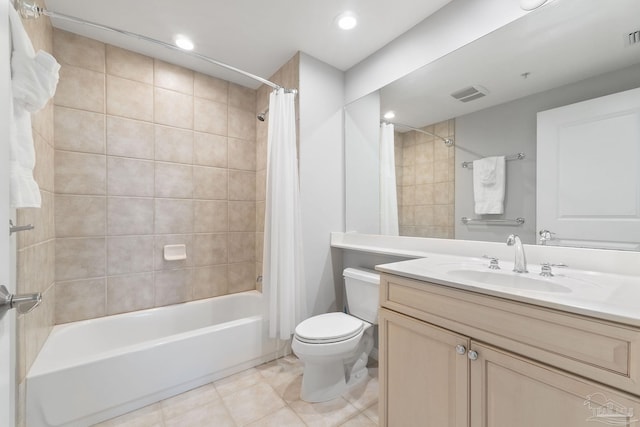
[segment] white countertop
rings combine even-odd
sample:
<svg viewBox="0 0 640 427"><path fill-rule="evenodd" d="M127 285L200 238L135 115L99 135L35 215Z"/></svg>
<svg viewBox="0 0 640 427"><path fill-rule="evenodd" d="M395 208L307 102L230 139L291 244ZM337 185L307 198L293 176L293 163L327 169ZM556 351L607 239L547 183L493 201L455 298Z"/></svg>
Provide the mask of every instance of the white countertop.
<svg viewBox="0 0 640 427"><path fill-rule="evenodd" d="M437 254L431 253L425 258L380 265L376 266L376 270L401 276L455 288L578 314L640 327L640 276L598 272L566 268L553 268L554 277L543 277L539 275L541 265L529 264L529 273L512 273L513 263L500 261L501 270L492 270L488 268L489 260L464 256ZM510 280L517 274L527 283L540 284L556 291L547 291L536 289L526 289L509 286L499 286L492 283L473 280L460 274L469 271L501 275L493 278Z"/></svg>

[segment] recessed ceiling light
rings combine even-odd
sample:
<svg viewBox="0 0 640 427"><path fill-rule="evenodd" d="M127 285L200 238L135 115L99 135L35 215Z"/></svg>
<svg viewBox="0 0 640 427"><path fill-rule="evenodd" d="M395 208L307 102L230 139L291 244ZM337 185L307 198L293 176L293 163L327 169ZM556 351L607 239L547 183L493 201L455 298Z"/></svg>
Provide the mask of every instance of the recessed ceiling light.
<svg viewBox="0 0 640 427"><path fill-rule="evenodd" d="M383 117L386 119L391 119L395 118L395 113L393 111L389 111L385 113Z"/></svg>
<svg viewBox="0 0 640 427"><path fill-rule="evenodd" d="M343 12L336 18L336 22L339 28L346 30L351 30L357 26L357 18L353 12Z"/></svg>
<svg viewBox="0 0 640 427"><path fill-rule="evenodd" d="M188 38L184 36L180 35L179 35L175 37L175 44L180 48L184 50L189 50L189 51L194 49L194 45L192 41Z"/></svg>

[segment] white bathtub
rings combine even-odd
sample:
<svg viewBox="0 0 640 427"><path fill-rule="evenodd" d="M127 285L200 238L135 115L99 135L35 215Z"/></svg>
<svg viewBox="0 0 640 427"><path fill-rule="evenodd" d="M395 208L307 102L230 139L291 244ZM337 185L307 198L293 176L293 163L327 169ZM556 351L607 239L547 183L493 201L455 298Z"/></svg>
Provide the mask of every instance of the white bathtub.
<svg viewBox="0 0 640 427"><path fill-rule="evenodd" d="M52 426L87 426L119 415L253 366L277 358L278 342L267 338L268 325L263 320L261 294L255 291L241 293L131 313L123 314L56 326L35 361L27 376L27 423L29 427Z"/></svg>

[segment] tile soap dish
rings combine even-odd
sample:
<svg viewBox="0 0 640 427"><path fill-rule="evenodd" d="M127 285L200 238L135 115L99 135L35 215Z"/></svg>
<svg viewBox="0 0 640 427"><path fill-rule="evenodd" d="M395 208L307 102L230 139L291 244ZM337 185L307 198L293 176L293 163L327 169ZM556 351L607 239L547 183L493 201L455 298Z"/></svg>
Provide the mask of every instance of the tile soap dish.
<svg viewBox="0 0 640 427"><path fill-rule="evenodd" d="M174 245L164 245L164 259L167 261L171 261L184 260L187 258L186 251L186 244L176 244Z"/></svg>

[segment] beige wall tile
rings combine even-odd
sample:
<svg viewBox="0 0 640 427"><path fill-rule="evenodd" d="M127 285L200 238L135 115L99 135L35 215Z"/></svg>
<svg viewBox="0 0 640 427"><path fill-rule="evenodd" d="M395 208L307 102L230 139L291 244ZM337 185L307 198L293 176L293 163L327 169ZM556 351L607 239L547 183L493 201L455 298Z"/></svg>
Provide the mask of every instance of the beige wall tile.
<svg viewBox="0 0 640 427"><path fill-rule="evenodd" d="M99 277L104 276L105 272L106 251L105 238L102 237L98 238L60 238L56 239L55 248L55 277L58 282L63 281Z"/></svg>
<svg viewBox="0 0 640 427"><path fill-rule="evenodd" d="M411 165L412 166L403 166L403 169L401 185L406 186L415 185L416 181L416 171L415 166Z"/></svg>
<svg viewBox="0 0 640 427"><path fill-rule="evenodd" d="M254 115L256 110L256 103L257 97L256 90L245 87L233 83L229 83L229 98L228 102L229 106L235 107L249 112Z"/></svg>
<svg viewBox="0 0 640 427"><path fill-rule="evenodd" d="M434 171L434 167L433 163L426 163L422 164L415 165L415 184L419 185L423 184L427 184L434 183L435 181Z"/></svg>
<svg viewBox="0 0 640 427"><path fill-rule="evenodd" d="M192 270L188 269L180 270L159 271L155 273L154 285L155 289L155 306L162 306L184 302L191 299Z"/></svg>
<svg viewBox="0 0 640 427"><path fill-rule="evenodd" d="M204 132L220 135L227 136L227 129L228 114L227 105L222 103L212 101L200 98L194 98L194 130Z"/></svg>
<svg viewBox="0 0 640 427"><path fill-rule="evenodd" d="M434 205L434 184L424 184L415 186L415 196L414 203L408 203L406 204L429 205Z"/></svg>
<svg viewBox="0 0 640 427"><path fill-rule="evenodd" d="M228 294L227 265L218 265L216 266L203 267L194 269L193 298L196 299L208 298Z"/></svg>
<svg viewBox="0 0 640 427"><path fill-rule="evenodd" d="M194 189L193 197L197 199L205 199L209 200L226 199L228 194L227 190L229 173L226 169L203 167L194 167L193 169Z"/></svg>
<svg viewBox="0 0 640 427"><path fill-rule="evenodd" d="M42 201L41 208L21 208L16 210L17 216L16 224L33 224L35 228L28 232L18 233L16 236L17 244L17 248L20 249L55 238L54 194L41 191L41 197Z"/></svg>
<svg viewBox="0 0 640 427"><path fill-rule="evenodd" d="M154 253L153 257L154 263L154 270L162 270L179 269L194 266L193 234L182 234L180 235L156 235L154 241ZM184 244L187 258L184 260L178 260L168 261L164 259L164 245L174 245L176 244Z"/></svg>
<svg viewBox="0 0 640 427"><path fill-rule="evenodd" d="M107 238L107 275L113 275L126 274L153 271L154 236L124 236L122 237L111 237Z"/></svg>
<svg viewBox="0 0 640 427"><path fill-rule="evenodd" d="M243 139L253 141L256 139L256 126L257 120L254 112L246 111L233 107L228 107L228 136L230 137Z"/></svg>
<svg viewBox="0 0 640 427"><path fill-rule="evenodd" d="M227 168L227 138L224 136L198 132L194 132L194 145L193 160L194 164L204 166L220 167Z"/></svg>
<svg viewBox="0 0 640 427"><path fill-rule="evenodd" d="M108 197L107 206L107 235L111 236L118 235L139 235L152 234L154 229L154 207L153 199L126 197Z"/></svg>
<svg viewBox="0 0 640 427"><path fill-rule="evenodd" d="M82 68L67 65L60 69L60 77L55 96L55 105L97 112L104 112L105 96L105 74L100 72L93 71Z"/></svg>
<svg viewBox="0 0 640 427"><path fill-rule="evenodd" d="M267 171L264 170L256 172L256 200L261 201L266 199L266 172Z"/></svg>
<svg viewBox="0 0 640 427"><path fill-rule="evenodd" d="M106 134L107 140L107 154L111 155L147 159L154 159L154 125L136 120L132 120L118 117L108 116L106 120L107 124L107 130Z"/></svg>
<svg viewBox="0 0 640 427"><path fill-rule="evenodd" d="M53 34L53 54L58 62L64 65L70 65L104 73L105 71L105 45L99 41L58 29L54 29Z"/></svg>
<svg viewBox="0 0 640 427"><path fill-rule="evenodd" d="M153 273L143 273L113 277L108 277L106 287L106 315L128 312L154 307L154 292L155 294Z"/></svg>
<svg viewBox="0 0 640 427"><path fill-rule="evenodd" d="M255 141L232 138L228 138L228 168L233 169L249 170L256 171L256 146Z"/></svg>
<svg viewBox="0 0 640 427"><path fill-rule="evenodd" d="M229 231L256 231L256 202L229 202Z"/></svg>
<svg viewBox="0 0 640 427"><path fill-rule="evenodd" d="M420 226L430 226L434 225L434 208L437 208L437 206L429 205L419 205L414 208L415 221L415 225Z"/></svg>
<svg viewBox="0 0 640 427"><path fill-rule="evenodd" d="M260 232L256 232L258 233L255 233L256 238L255 253L255 259L257 263L261 263L263 261L264 239L264 233Z"/></svg>
<svg viewBox="0 0 640 427"><path fill-rule="evenodd" d="M251 262L247 262L243 263L234 263L228 265L228 293L234 293L241 292L255 289L256 285L255 263Z"/></svg>
<svg viewBox="0 0 640 427"><path fill-rule="evenodd" d="M55 174L54 167L54 159L55 155L53 146L46 141L38 134L34 134L34 144L37 161L33 172L34 178L39 185L41 191L47 191L54 192L54 187Z"/></svg>
<svg viewBox="0 0 640 427"><path fill-rule="evenodd" d="M156 59L154 61L154 82L155 86L179 92L190 95L193 95L194 83L194 71Z"/></svg>
<svg viewBox="0 0 640 427"><path fill-rule="evenodd" d="M199 233L205 233L226 232L229 230L228 207L228 202L225 200L215 201L217 200L194 200L194 232Z"/></svg>
<svg viewBox="0 0 640 427"><path fill-rule="evenodd" d="M109 196L128 196L153 197L154 193L154 162L150 161L108 156L107 161L107 191Z"/></svg>
<svg viewBox="0 0 640 427"><path fill-rule="evenodd" d="M46 141L51 143L54 139L54 128L53 124L54 116L54 111L55 105L54 100L50 99L43 108L36 112L31 114L32 126L33 131L40 134Z"/></svg>
<svg viewBox="0 0 640 427"><path fill-rule="evenodd" d="M153 59L149 57L110 45L106 45L106 72L112 75L149 84L153 84L153 77L154 73L153 66Z"/></svg>
<svg viewBox="0 0 640 427"><path fill-rule="evenodd" d="M162 161L191 164L193 163L194 147L194 136L192 131L171 127L155 125L155 159Z"/></svg>
<svg viewBox="0 0 640 427"><path fill-rule="evenodd" d="M265 202L257 202L256 205L256 231L260 232L264 231L265 215Z"/></svg>
<svg viewBox="0 0 640 427"><path fill-rule="evenodd" d="M194 121L194 104L192 96L169 90L160 88L155 88L155 98L154 102L155 122L161 124L183 128L193 129Z"/></svg>
<svg viewBox="0 0 640 427"><path fill-rule="evenodd" d="M233 232L229 234L228 240L229 254L229 263L244 262L250 262L255 261L255 232Z"/></svg>
<svg viewBox="0 0 640 427"><path fill-rule="evenodd" d="M95 195L104 195L106 192L106 157L102 155L79 153L56 150L55 155L55 193Z"/></svg>
<svg viewBox="0 0 640 427"><path fill-rule="evenodd" d="M55 317L58 324L104 316L105 312L105 278L100 279L82 280L70 282L62 282L56 284L56 302Z"/></svg>
<svg viewBox="0 0 640 427"><path fill-rule="evenodd" d="M433 162L434 158L434 144L433 140L428 142L423 142L416 145L415 148L416 164L420 164L429 163Z"/></svg>
<svg viewBox="0 0 640 427"><path fill-rule="evenodd" d="M447 182L441 183L434 183L434 202L436 205L449 204L449 186Z"/></svg>
<svg viewBox="0 0 640 427"><path fill-rule="evenodd" d="M216 234L195 234L193 239L194 245L194 266L204 266L222 264L227 263L228 255L228 251L227 247L228 243L227 233L220 233Z"/></svg>
<svg viewBox="0 0 640 427"><path fill-rule="evenodd" d="M229 171L229 200L239 200L250 201L255 200L256 191L255 187L256 183L256 176L255 172Z"/></svg>
<svg viewBox="0 0 640 427"><path fill-rule="evenodd" d="M101 154L105 154L105 118L103 114L96 113L56 106L55 109L55 135L54 142L57 149Z"/></svg>
<svg viewBox="0 0 640 427"><path fill-rule="evenodd" d="M190 165L186 165L171 163L155 162L155 197L180 198L193 198L193 167Z"/></svg>
<svg viewBox="0 0 640 427"><path fill-rule="evenodd" d="M181 234L193 232L193 200L155 199L155 234Z"/></svg>
<svg viewBox="0 0 640 427"><path fill-rule="evenodd" d="M100 196L80 196L56 195L55 200L55 227L56 237L77 237L104 236L106 228L106 197Z"/></svg>
<svg viewBox="0 0 640 427"><path fill-rule="evenodd" d="M146 84L110 75L107 75L107 114L151 122L154 118L154 97L153 86Z"/></svg>
<svg viewBox="0 0 640 427"><path fill-rule="evenodd" d="M196 97L203 98L225 104L228 102L228 94L229 82L196 72L195 74L194 87L194 93Z"/></svg>

